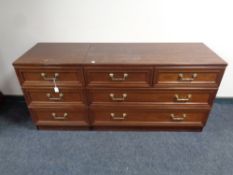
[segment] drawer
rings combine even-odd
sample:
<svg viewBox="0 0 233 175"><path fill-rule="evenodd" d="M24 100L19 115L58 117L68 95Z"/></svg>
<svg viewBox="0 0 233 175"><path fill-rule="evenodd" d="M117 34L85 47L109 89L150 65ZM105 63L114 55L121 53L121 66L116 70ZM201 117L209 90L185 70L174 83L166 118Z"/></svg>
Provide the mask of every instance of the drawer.
<svg viewBox="0 0 233 175"><path fill-rule="evenodd" d="M92 86L111 87L148 87L152 85L152 81L153 69L152 67L87 67L85 69L85 73L86 83L88 86Z"/></svg>
<svg viewBox="0 0 233 175"><path fill-rule="evenodd" d="M146 103L167 104L182 104L180 105L189 104L212 104L212 102L216 92L217 91L212 89L204 90L194 90L190 89L190 90L186 89L182 90L170 89L162 89L164 90L146 88L134 89L128 89L124 88L118 89L114 88L108 89L110 88L106 89L102 88L104 89L89 89L88 92L88 98L90 103L113 103L117 104L122 103L133 103L137 104L140 102Z"/></svg>
<svg viewBox="0 0 233 175"><path fill-rule="evenodd" d="M57 85L60 86L82 86L84 81L82 70L81 68L66 68L68 67L63 68L59 67L60 68L54 67L45 67L47 68L41 67L36 67L34 68L21 68L16 70L17 73L20 80L20 83L24 86L54 86L54 81L55 79Z"/></svg>
<svg viewBox="0 0 233 175"><path fill-rule="evenodd" d="M30 109L31 114L33 119L37 125L43 125L50 126L48 125L61 126L85 126L89 125L88 118L87 110L83 107L77 107L73 109L60 107L61 108L36 108Z"/></svg>
<svg viewBox="0 0 233 175"><path fill-rule="evenodd" d="M111 107L107 108L99 107L93 107L91 110L90 115L93 126L159 126L163 127L164 126L196 126L203 127L207 119L209 111L201 109L163 109L154 109L156 108L146 109L147 108L142 109L137 107Z"/></svg>
<svg viewBox="0 0 233 175"><path fill-rule="evenodd" d="M200 68L185 68L181 67L178 68L174 67L170 68L166 67L167 68L162 67L158 67L155 72L154 81L155 86L203 86L214 87L218 87L219 84L223 74L223 69Z"/></svg>
<svg viewBox="0 0 233 175"><path fill-rule="evenodd" d="M83 89L72 88L66 87L59 88L59 93L55 93L53 88L52 87L49 87L45 88L24 88L23 90L28 103L30 104L31 103L35 104L36 103L40 104L41 103L53 104L62 103L86 103L86 100L85 96L84 91Z"/></svg>

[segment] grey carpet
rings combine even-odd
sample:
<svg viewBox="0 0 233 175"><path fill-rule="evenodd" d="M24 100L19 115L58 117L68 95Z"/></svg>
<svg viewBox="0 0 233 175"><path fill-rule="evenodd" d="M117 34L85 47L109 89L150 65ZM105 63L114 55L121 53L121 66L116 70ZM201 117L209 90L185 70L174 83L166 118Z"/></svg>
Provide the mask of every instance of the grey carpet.
<svg viewBox="0 0 233 175"><path fill-rule="evenodd" d="M233 102L220 101L215 104L206 127L202 132L113 132L75 131L37 131L28 116L29 115L27 111L24 103L9 103L2 107L0 114L0 175L85 175L184 175L233 175Z"/></svg>

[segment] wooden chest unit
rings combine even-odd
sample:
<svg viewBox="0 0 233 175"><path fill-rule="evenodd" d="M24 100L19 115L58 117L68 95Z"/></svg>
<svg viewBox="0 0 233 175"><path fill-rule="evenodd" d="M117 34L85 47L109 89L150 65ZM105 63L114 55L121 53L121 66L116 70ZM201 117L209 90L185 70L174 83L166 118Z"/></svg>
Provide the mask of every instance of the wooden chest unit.
<svg viewBox="0 0 233 175"><path fill-rule="evenodd" d="M87 43L39 43L14 62L14 66L33 120L38 129L78 129L143 130L175 130L200 131L205 125L225 69L226 63L202 43L175 43L171 44L159 43L138 43L132 44L128 43L107 43L103 44Z"/></svg>

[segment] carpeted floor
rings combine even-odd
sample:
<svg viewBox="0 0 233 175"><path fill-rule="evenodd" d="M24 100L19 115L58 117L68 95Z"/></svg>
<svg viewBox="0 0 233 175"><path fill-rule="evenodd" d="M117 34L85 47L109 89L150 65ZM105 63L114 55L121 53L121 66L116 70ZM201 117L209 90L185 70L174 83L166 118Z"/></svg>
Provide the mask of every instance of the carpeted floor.
<svg viewBox="0 0 233 175"><path fill-rule="evenodd" d="M0 114L0 175L101 175L233 175L233 101L218 100L215 104L206 127L202 132L121 132L67 131L68 132L56 131L37 131L28 116L28 113L24 103L19 103L7 102L2 108Z"/></svg>

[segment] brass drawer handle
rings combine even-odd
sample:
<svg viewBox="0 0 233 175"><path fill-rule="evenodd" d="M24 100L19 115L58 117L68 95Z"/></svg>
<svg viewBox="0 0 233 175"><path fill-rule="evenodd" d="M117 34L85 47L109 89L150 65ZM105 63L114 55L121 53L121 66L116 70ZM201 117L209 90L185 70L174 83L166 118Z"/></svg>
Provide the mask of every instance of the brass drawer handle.
<svg viewBox="0 0 233 175"><path fill-rule="evenodd" d="M186 98L180 98L178 94L174 94L176 95L174 96L176 101L179 102L187 102L191 100L192 95L190 94L188 94Z"/></svg>
<svg viewBox="0 0 233 175"><path fill-rule="evenodd" d="M48 77L46 73L41 73L41 77L45 80L48 81L57 80L58 76L59 78L59 73L54 73L54 77Z"/></svg>
<svg viewBox="0 0 233 175"><path fill-rule="evenodd" d="M68 113L64 113L63 116L57 116L57 114L55 113L53 113L51 114L54 119L57 120L63 120L67 119L68 115Z"/></svg>
<svg viewBox="0 0 233 175"><path fill-rule="evenodd" d="M124 73L122 78L118 78L114 77L114 73L109 73L109 77L110 77L112 81L122 81L127 80L125 79L129 76L128 75L127 73Z"/></svg>
<svg viewBox="0 0 233 175"><path fill-rule="evenodd" d="M193 73L191 78L184 78L184 74L183 73L179 73L178 76L180 81L193 81L196 77L197 79L198 74L197 73Z"/></svg>
<svg viewBox="0 0 233 175"><path fill-rule="evenodd" d="M122 94L122 97L115 97L115 94L114 93L110 93L109 95L112 100L115 101L123 101L127 98L127 94L125 93Z"/></svg>
<svg viewBox="0 0 233 175"><path fill-rule="evenodd" d="M110 113L111 118L114 120L125 120L127 115L126 113L123 113L122 116L116 116L115 113Z"/></svg>
<svg viewBox="0 0 233 175"><path fill-rule="evenodd" d="M175 114L170 114L170 118L171 116L172 120L177 121L183 121L186 117L187 115L186 114L182 114L182 116L178 117L180 116L175 116Z"/></svg>
<svg viewBox="0 0 233 175"><path fill-rule="evenodd" d="M58 101L63 100L61 99L65 96L64 95L63 93L59 93L59 97L50 97L53 96L49 93L47 93L46 96L47 96L49 100L54 101Z"/></svg>

